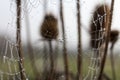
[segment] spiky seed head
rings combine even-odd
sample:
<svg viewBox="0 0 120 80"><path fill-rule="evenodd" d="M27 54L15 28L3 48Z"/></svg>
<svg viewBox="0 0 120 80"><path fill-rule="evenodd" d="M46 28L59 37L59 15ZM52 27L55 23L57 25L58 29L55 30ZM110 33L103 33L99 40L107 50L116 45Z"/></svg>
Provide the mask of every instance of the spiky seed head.
<svg viewBox="0 0 120 80"><path fill-rule="evenodd" d="M99 48L97 47L101 46L102 42L102 38L100 41L100 37L101 38L103 33L106 28L106 24L109 18L109 16L107 15L109 12L109 7L106 5L97 5L95 8L93 15L93 18L91 19L90 30L90 34L91 38L90 43L92 48Z"/></svg>
<svg viewBox="0 0 120 80"><path fill-rule="evenodd" d="M56 39L58 35L58 22L56 18L51 14L46 14L48 15L45 15L43 22L41 26L40 33L42 36L44 38L49 40Z"/></svg>
<svg viewBox="0 0 120 80"><path fill-rule="evenodd" d="M118 30L113 30L111 31L110 32L110 42L114 43L118 40L119 32Z"/></svg>

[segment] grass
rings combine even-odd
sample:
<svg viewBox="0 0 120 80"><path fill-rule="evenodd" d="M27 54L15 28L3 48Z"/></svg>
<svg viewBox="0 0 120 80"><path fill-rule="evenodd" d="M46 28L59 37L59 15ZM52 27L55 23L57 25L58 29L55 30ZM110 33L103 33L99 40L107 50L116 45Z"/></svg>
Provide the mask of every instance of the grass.
<svg viewBox="0 0 120 80"><path fill-rule="evenodd" d="M117 80L119 80L120 78L120 61L119 63L120 59L119 56L115 56L115 66L114 64L116 73ZM108 57L106 62L104 72L106 72L111 79L112 77L112 73L110 61L110 58Z"/></svg>
<svg viewBox="0 0 120 80"><path fill-rule="evenodd" d="M77 57L75 56L77 55L72 54L68 55L69 59L68 57L69 61L69 71L75 75L77 71L77 64L76 66L77 62L76 63ZM25 58L24 64L27 76L30 80L34 80L35 74L34 76L33 70L31 66L30 60L27 58ZM120 74L120 67L119 69L120 66L120 62L119 64L120 59L119 56L115 56L115 67L117 80L119 80L120 78L119 72ZM107 60L105 66L104 72L112 79L112 77L111 66L109 57L107 57ZM89 57L88 59L85 55L85 57L83 57L83 68L82 66L83 70L82 68L83 72L83 76L85 76L88 70L89 62ZM63 61L63 57L61 56L58 57L57 66L57 70L62 71L64 70ZM36 61L36 65L39 72L41 73L43 69L43 59L41 58L37 58ZM0 59L1 67L0 65L0 70L3 70L3 72L8 71L9 73L9 69L7 68L9 68L6 61L6 63L3 63ZM12 67L12 71L14 71L14 69L13 65L17 65L17 63L13 64L10 66Z"/></svg>

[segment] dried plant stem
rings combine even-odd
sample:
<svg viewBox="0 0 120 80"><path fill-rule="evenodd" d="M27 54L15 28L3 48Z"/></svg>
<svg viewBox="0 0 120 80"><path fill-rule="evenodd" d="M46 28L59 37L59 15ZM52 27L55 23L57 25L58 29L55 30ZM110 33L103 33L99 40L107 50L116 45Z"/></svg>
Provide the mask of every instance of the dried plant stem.
<svg viewBox="0 0 120 80"><path fill-rule="evenodd" d="M53 79L54 75L54 60L53 55L52 42L51 40L48 40L49 46L49 50L50 54L49 52L50 60L50 67L49 78L48 76L49 79L47 80L53 80L54 78Z"/></svg>
<svg viewBox="0 0 120 80"><path fill-rule="evenodd" d="M64 21L63 16L63 7L62 0L60 0L60 17L62 25L62 29L63 43L63 54L64 62L65 76L65 80L69 80L69 74L68 76L69 71L68 64L68 60L67 51L66 44L65 31Z"/></svg>
<svg viewBox="0 0 120 80"><path fill-rule="evenodd" d="M59 46L59 42L57 40L56 42L54 55L54 61L55 71L57 67L58 56L59 50L58 51Z"/></svg>
<svg viewBox="0 0 120 80"><path fill-rule="evenodd" d="M110 41L108 42L111 42L110 53L111 66L113 78L113 80L116 80L115 68L115 64L113 52L114 46L118 39L119 33L119 31L115 30L111 30L110 35Z"/></svg>
<svg viewBox="0 0 120 80"><path fill-rule="evenodd" d="M21 0L16 0L17 10L16 9L17 13L17 20L16 25L17 25L16 38L16 43L19 45L17 47L20 61L19 62L19 66L20 72L21 80L25 80L24 72L23 61L22 47L21 40Z"/></svg>
<svg viewBox="0 0 120 80"><path fill-rule="evenodd" d="M110 54L111 66L112 70L113 80L116 80L115 67L114 62L114 58L113 53L114 43L112 43L110 51L111 53Z"/></svg>
<svg viewBox="0 0 120 80"><path fill-rule="evenodd" d="M43 51L44 55L43 60L44 58L43 62L44 64L43 63L44 71L45 73L47 69L48 71L48 53L46 52L47 48L46 47L46 43L44 41L44 50Z"/></svg>
<svg viewBox="0 0 120 80"><path fill-rule="evenodd" d="M30 32L30 28L28 27L30 27L29 23L30 25L29 21L29 17L28 14L29 16L28 12L27 11L26 13L25 17L26 21L26 25L27 29L26 28L27 36L27 44L29 56L31 65L34 71L34 73L36 77L34 77L38 80L40 80L40 75L36 67L34 54L32 53L34 53L33 50L31 43L31 37ZM26 9L28 7L26 5L26 8L25 7L26 11L28 10ZM25 1L24 1L25 3L27 2Z"/></svg>
<svg viewBox="0 0 120 80"><path fill-rule="evenodd" d="M109 22L105 24L107 24L107 37L105 43L105 49L103 57L100 68L100 73L98 77L98 80L101 80L103 72L106 59L107 55L108 46L110 35L111 28L112 20L113 10L114 4L114 0L112 0L111 5L110 15Z"/></svg>
<svg viewBox="0 0 120 80"><path fill-rule="evenodd" d="M77 71L78 69L77 76L77 80L82 80L82 55L81 42L81 29L80 24L81 26L80 21L80 7L79 3L80 5L80 0L77 0L77 16L78 30L78 50L77 63Z"/></svg>

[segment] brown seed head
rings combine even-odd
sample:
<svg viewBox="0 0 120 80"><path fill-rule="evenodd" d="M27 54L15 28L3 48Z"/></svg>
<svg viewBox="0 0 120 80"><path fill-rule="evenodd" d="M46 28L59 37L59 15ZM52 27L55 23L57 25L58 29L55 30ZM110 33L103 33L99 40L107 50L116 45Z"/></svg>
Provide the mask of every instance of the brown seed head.
<svg viewBox="0 0 120 80"><path fill-rule="evenodd" d="M110 32L110 42L114 43L118 40L119 32L118 30L113 30L111 31Z"/></svg>
<svg viewBox="0 0 120 80"><path fill-rule="evenodd" d="M48 15L45 15L43 22L41 26L41 31L40 32L43 38L50 40L55 39L57 38L58 34L58 25L57 27L58 23L58 22L56 18L51 14L46 14Z"/></svg>
<svg viewBox="0 0 120 80"><path fill-rule="evenodd" d="M97 47L101 46L102 42L102 36L104 35L102 35L104 31L106 28L106 24L109 18L107 14L109 13L109 7L106 5L97 5L94 11L93 15L93 19L91 19L90 30L91 39L90 43L92 48L99 48Z"/></svg>

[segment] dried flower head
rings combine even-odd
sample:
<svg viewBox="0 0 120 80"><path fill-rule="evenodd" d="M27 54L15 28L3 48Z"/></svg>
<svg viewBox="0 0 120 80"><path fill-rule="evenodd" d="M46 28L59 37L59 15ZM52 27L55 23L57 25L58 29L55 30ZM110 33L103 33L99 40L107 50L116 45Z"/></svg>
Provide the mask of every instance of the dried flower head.
<svg viewBox="0 0 120 80"><path fill-rule="evenodd" d="M100 47L102 43L102 38L103 40L102 36L103 38L103 33L104 33L106 28L106 24L109 18L107 14L109 13L109 7L106 5L97 5L94 11L93 15L93 19L91 20L90 29L90 33L91 39L90 43L92 48L96 48Z"/></svg>
<svg viewBox="0 0 120 80"><path fill-rule="evenodd" d="M110 42L114 43L118 40L119 32L118 30L113 30L111 31L110 32Z"/></svg>
<svg viewBox="0 0 120 80"><path fill-rule="evenodd" d="M57 27L58 23L58 22L56 18L51 14L46 14L48 15L45 15L43 22L41 26L41 31L40 32L43 38L50 40L55 39L57 38L58 34L58 25Z"/></svg>

